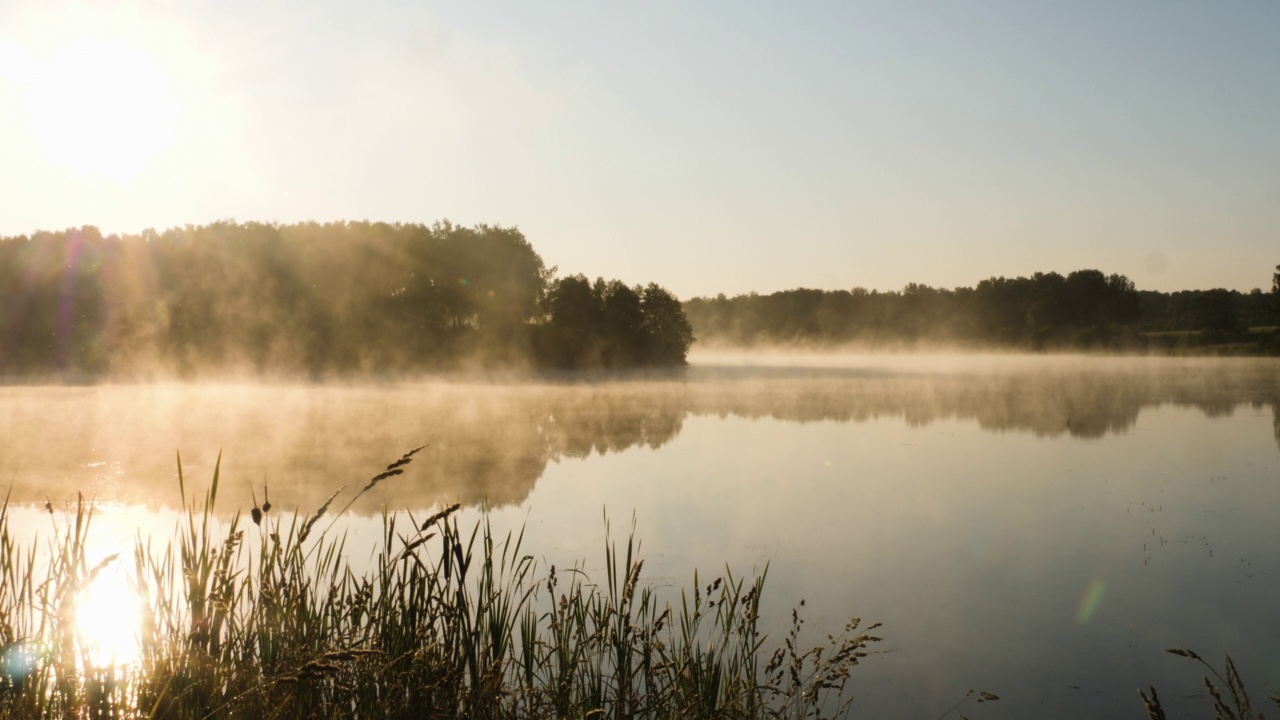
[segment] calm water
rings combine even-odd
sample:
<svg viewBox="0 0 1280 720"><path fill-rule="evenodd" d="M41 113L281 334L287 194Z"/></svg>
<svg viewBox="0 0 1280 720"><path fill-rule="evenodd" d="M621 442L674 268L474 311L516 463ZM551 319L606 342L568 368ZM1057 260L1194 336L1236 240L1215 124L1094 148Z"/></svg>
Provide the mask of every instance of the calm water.
<svg viewBox="0 0 1280 720"><path fill-rule="evenodd" d="M189 480L207 481L220 448L223 452L223 510L249 508L249 487L269 486L273 505L310 512L341 485L356 486L407 449L430 442L408 471L360 499L347 522L354 557L366 552L381 507L422 509L453 500L491 506L499 526L527 525L526 548L550 562L600 570L606 512L617 537L635 523L651 583L686 584L695 566L708 578L731 564L738 575L768 566L767 621L782 627L792 606L804 598L809 638L815 642L853 615L882 623L885 640L854 675L855 715L936 718L973 686L1000 694L999 703L964 708L969 717L1144 716L1136 689L1155 682L1166 699L1206 713L1195 666L1162 650L1187 646L1216 661L1231 652L1256 695L1280 691L1280 469L1280 361L1241 360L888 357L790 358L706 356L685 372L660 377L484 383L468 381L342 386L133 386L0 388L0 471L11 484L19 531L34 537L49 525L43 502L64 505L80 490L101 501L97 530L104 555L139 532L167 537L178 501L174 452L181 451Z"/></svg>

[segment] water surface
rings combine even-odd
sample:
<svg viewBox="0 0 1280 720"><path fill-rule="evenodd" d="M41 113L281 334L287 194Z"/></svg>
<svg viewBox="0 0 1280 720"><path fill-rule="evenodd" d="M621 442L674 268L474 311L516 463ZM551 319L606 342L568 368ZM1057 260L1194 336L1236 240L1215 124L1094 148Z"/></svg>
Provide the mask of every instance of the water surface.
<svg viewBox="0 0 1280 720"><path fill-rule="evenodd" d="M362 496L343 526L353 532L352 554L367 552L380 508L424 510L448 501L490 507L499 526L527 525L526 545L544 561L598 568L606 513L617 536L635 523L652 583L685 585L695 567L712 576L729 563L741 574L769 567L765 622L780 630L801 598L813 642L852 615L882 622L885 640L854 676L855 715L935 718L973 686L995 691L1000 702L964 711L972 717L1143 716L1136 689L1156 682L1169 700L1198 692L1198 669L1162 650L1183 645L1214 659L1231 652L1257 693L1280 690L1280 619L1272 608L1280 583L1280 365L1275 360L1223 360L979 357L718 357L673 374L487 382L468 379L335 386L165 385L0 388L0 470L9 478L23 531L35 536L45 527L44 502L63 507L80 490L100 501L99 533L120 543L141 531L166 537L178 502L174 453L181 452L189 483L207 480L222 450L223 511L248 510L250 487L269 486L273 505L310 512L341 485L356 486L407 449L429 443L406 473Z"/></svg>

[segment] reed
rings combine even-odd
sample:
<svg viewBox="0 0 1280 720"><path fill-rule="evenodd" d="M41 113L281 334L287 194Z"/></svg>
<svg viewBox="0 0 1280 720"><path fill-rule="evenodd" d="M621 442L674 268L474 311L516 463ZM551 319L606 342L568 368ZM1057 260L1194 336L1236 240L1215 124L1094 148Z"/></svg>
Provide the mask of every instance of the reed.
<svg viewBox="0 0 1280 720"><path fill-rule="evenodd" d="M1253 698L1249 694L1232 658L1227 655L1224 664L1224 675L1191 649L1175 648L1165 652L1190 659L1201 665L1210 672L1202 678L1207 694L1211 701L1215 720L1264 720L1264 714L1259 710L1255 710ZM1139 694L1150 720L1164 720L1167 716L1155 686L1149 686L1150 696L1146 691L1139 689ZM1280 694L1272 694L1269 699L1280 708ZM1226 697L1222 691L1222 685L1227 689Z"/></svg>
<svg viewBox="0 0 1280 720"><path fill-rule="evenodd" d="M726 570L708 581L695 572L691 586L667 596L645 582L634 522L625 541L615 540L606 519L604 578L593 579L579 566L543 570L523 548L523 533L496 533L486 516L463 528L454 504L419 522L408 513L383 515L379 550L367 569L356 571L347 559L344 535L315 527L335 498L310 515L281 516L255 504L252 527L242 527L238 512L220 530L213 519L220 479L220 462L205 493L190 493L178 458L183 520L167 545L138 540L129 573L143 612L139 659L127 665L97 665L74 629L75 600L113 558L89 567L85 551L94 509L82 500L61 519L50 509L51 537L47 554L13 540L6 498L0 518L0 717L222 719L226 718L819 718L843 714L849 706L845 683L877 638L856 619L817 648L801 648L799 611L783 644L771 648L758 623L767 570L750 580ZM401 472L421 447L399 458L364 484L362 493Z"/></svg>

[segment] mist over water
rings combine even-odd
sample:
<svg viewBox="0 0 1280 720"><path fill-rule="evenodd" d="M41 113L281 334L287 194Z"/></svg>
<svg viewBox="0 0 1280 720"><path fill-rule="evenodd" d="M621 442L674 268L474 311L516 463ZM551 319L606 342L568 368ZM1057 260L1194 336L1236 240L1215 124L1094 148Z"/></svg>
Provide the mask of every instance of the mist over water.
<svg viewBox="0 0 1280 720"><path fill-rule="evenodd" d="M418 382L367 384L149 384L0 388L0 429L6 446L0 471L9 476L17 503L73 499L78 491L100 499L170 506L177 501L175 452L195 478L210 473L220 451L228 499L243 506L249 485L268 484L282 500L302 508L320 504L338 485L353 484L405 450L427 443L427 460L387 489L364 496L355 509L369 514L380 507L421 508L452 502L497 506L522 504L550 463L641 448L658 449L679 436L688 419L703 416L852 423L899 418L916 427L950 419L975 422L982 430L1058 438L1100 438L1132 429L1141 412L1167 405L1191 407L1208 417L1229 416L1242 406L1276 415L1280 410L1280 373L1275 360L979 356L788 356L703 355L689 369L653 374L559 375L550 378L486 382L463 376Z"/></svg>
<svg viewBox="0 0 1280 720"><path fill-rule="evenodd" d="M526 527L526 545L537 558L594 571L606 513L617 534L634 516L651 582L681 584L698 568L709 576L729 563L739 575L770 566L764 621L773 632L785 626L791 606L805 598L811 638L836 630L852 615L884 623L882 648L854 672L855 716L937 717L971 686L994 691L1003 698L972 717L1142 716L1135 689L1155 682L1165 698L1196 692L1198 671L1162 650L1189 646L1211 660L1231 652L1258 693L1280 688L1280 657L1268 639L1280 636L1280 624L1267 601L1280 589L1280 531L1273 516L1280 494L1280 367L1276 360L987 356L760 356L707 354L684 370L654 374L559 375L489 383L470 376L381 384L158 384L0 388L1 469L32 533L42 526L46 498L59 508L81 492L104 503L103 532L126 539L138 528L166 538L178 500L175 451L181 451L188 488L204 487L222 450L221 513L246 512L265 482L276 508L310 513L343 484L339 507L373 474L409 448L429 444L408 470L360 498L340 526L352 533L351 557L367 553L383 508L422 510L459 500L473 519L486 504L499 527Z"/></svg>

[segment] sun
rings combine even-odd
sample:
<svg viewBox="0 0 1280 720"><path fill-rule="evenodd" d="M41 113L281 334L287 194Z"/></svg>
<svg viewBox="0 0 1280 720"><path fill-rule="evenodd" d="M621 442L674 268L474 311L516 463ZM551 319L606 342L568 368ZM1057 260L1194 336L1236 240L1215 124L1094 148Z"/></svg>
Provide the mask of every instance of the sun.
<svg viewBox="0 0 1280 720"><path fill-rule="evenodd" d="M29 56L24 68L25 102L31 130L42 146L47 160L82 175L103 177L127 184L150 165L156 156L173 143L180 111L173 84L163 65L141 48L113 37L81 37L73 42Z"/></svg>

